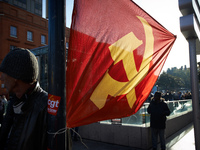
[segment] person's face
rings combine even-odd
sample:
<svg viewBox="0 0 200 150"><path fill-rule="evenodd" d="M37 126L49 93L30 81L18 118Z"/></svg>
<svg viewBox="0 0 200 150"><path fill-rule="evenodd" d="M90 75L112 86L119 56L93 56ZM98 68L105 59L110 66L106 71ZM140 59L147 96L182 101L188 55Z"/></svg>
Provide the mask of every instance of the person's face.
<svg viewBox="0 0 200 150"><path fill-rule="evenodd" d="M1 78L0 78L2 82L2 86L5 86L1 88L6 88L7 92L7 94L10 93L14 92L14 89L16 85L16 79L15 79L12 77L4 73L2 73L1 76Z"/></svg>

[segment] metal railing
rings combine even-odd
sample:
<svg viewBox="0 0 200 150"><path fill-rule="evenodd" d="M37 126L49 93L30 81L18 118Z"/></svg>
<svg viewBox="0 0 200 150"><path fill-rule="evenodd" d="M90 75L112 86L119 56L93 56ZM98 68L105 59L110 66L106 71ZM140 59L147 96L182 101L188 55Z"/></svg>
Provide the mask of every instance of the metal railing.
<svg viewBox="0 0 200 150"><path fill-rule="evenodd" d="M147 113L147 109L149 105L149 103L144 103L143 105L138 112L128 117L115 119L110 120L100 121L100 123L113 124L117 124L133 126L137 126L148 127L150 124L150 114ZM169 108L171 113L170 116L167 117L167 119L171 119L182 115L188 113L192 111L192 99L186 99L188 100L184 100L166 101L166 102Z"/></svg>

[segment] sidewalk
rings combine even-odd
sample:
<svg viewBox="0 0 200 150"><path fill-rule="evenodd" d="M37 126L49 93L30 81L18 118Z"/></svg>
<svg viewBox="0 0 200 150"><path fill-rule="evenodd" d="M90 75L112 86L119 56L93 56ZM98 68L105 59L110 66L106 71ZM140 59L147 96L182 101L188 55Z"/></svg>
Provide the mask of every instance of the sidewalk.
<svg viewBox="0 0 200 150"><path fill-rule="evenodd" d="M188 133L175 144L170 148L167 150L195 150L194 134L194 129L192 128Z"/></svg>
<svg viewBox="0 0 200 150"><path fill-rule="evenodd" d="M73 143L72 150L143 150L141 149L137 149L130 147L123 146L110 144L106 143L100 142L89 140L83 139L83 141L86 146L85 146L79 141L73 141Z"/></svg>
<svg viewBox="0 0 200 150"><path fill-rule="evenodd" d="M167 139L166 143L167 150L195 150L194 134L194 130L192 125L190 125L169 139ZM89 140L83 139L83 143L82 144L80 140L76 141L73 141L73 143L72 150L143 150L141 149L140 149L129 147L117 145L110 144L96 141ZM158 147L159 149L159 144Z"/></svg>

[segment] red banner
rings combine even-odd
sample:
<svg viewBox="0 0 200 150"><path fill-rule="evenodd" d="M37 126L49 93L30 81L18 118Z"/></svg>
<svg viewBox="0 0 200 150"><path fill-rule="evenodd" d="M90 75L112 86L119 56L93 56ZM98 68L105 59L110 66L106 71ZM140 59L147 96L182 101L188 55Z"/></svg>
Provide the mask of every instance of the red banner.
<svg viewBox="0 0 200 150"><path fill-rule="evenodd" d="M67 64L67 80L66 84L67 100L67 127L75 127L107 119L127 117L137 112L148 97L149 94L156 81L176 38L173 34L168 31L143 10L133 2L128 0L83 0L75 0L72 20L70 40Z"/></svg>

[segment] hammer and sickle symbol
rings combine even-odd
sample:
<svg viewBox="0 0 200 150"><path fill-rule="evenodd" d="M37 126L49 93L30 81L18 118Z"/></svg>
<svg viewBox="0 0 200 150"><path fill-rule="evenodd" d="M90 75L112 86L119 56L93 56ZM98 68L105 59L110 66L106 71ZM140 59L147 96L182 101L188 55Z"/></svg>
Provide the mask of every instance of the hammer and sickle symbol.
<svg viewBox="0 0 200 150"><path fill-rule="evenodd" d="M104 106L106 102L108 94L109 95L114 97L122 95L126 95L127 100L130 108L132 108L137 98L136 96L135 87L144 79L147 74L149 70L150 61L152 60L153 51L154 43L154 38L152 28L145 19L139 16L136 17L141 21L143 25L146 38L145 52L144 53L142 62L139 71L137 71L135 62L133 54L133 51L141 45L143 44L143 41L138 39L134 34L132 31L120 39L110 46L109 47L109 48L114 64L122 60L125 71L129 81L127 82L120 82L114 79L109 75L108 70L107 71L101 81L95 89L90 98L93 103L100 109L104 107Z"/></svg>

